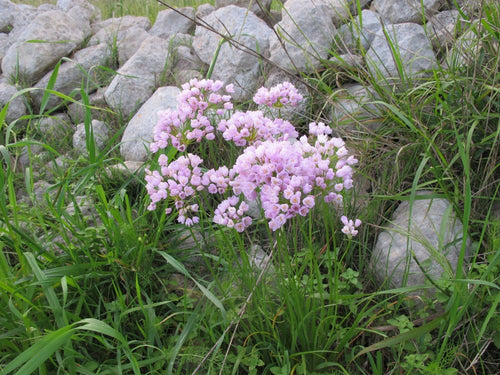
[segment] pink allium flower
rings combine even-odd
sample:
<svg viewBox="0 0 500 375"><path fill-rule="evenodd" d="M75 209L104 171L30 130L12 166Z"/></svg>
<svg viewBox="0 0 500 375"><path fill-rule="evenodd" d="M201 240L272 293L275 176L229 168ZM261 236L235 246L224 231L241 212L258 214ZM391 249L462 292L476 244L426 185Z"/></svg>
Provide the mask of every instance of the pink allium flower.
<svg viewBox="0 0 500 375"><path fill-rule="evenodd" d="M222 95L217 92L223 87L222 81L204 80L193 79L182 85L183 91L177 96L178 106L176 110L168 109L159 113L159 119L157 124L154 129L153 141L150 145L150 151L154 153L171 145L182 152L186 150L187 145L193 141L199 142L203 139L214 140L214 130L215 130L206 114L207 110L214 110L221 116L225 111L232 108L231 97L228 95ZM229 84L227 87L231 90L232 88Z"/></svg>
<svg viewBox="0 0 500 375"><path fill-rule="evenodd" d="M221 120L218 126L218 130L222 132L225 140L232 141L238 146L245 146L254 144L258 144L267 140L285 140L291 137L297 137L298 133L290 123L281 119L272 120L265 117L262 111L251 111L243 112L237 111L227 120Z"/></svg>
<svg viewBox="0 0 500 375"><path fill-rule="evenodd" d="M362 221L358 219L354 220L356 221L350 220L345 216L341 216L341 221L344 225L343 229L342 227L342 232L350 237L355 236L358 234L358 230L354 229L361 225Z"/></svg>
<svg viewBox="0 0 500 375"><path fill-rule="evenodd" d="M261 105L265 105L269 107L281 107L287 105L296 106L303 98L294 85L289 82L283 82L269 89L262 87L258 90L253 99L256 104Z"/></svg>
<svg viewBox="0 0 500 375"><path fill-rule="evenodd" d="M213 219L215 223L233 228L239 232L244 231L253 221L245 214L250 208L243 198L250 201L259 200L270 229L274 231L280 228L290 219L298 215L305 216L316 206L316 198L323 197L325 202L334 202L340 209L342 205L342 192L353 187L353 165L358 162L354 156L350 155L342 139L331 137L332 129L323 123L310 123L309 128L309 137L303 136L292 144L289 139L298 137L298 133L290 123L281 119L270 120L260 111L235 112L231 117L221 119L216 127L206 113L221 115L233 108L229 95L218 93L225 85L220 81L194 79L182 86L183 91L178 96L178 109L161 111L154 133L154 139L150 146L152 153L171 145L183 153L191 142L199 142L203 139L215 139L215 131L220 131L224 139L246 147L231 168L224 166L204 171L201 166L203 160L195 154L183 154L170 161L164 154L158 157L159 171L146 171L146 188L151 200L148 210L153 210L161 200L171 199L178 214L178 221L189 226L199 222L198 212L199 206L194 202L199 193L227 194L230 189L234 195L222 201L215 210ZM270 89L260 88L254 98L256 103L271 106L296 105L302 98L294 86L286 82ZM350 236L356 235L360 220L351 221L342 215L343 232ZM228 85L224 88L228 94L234 92L233 85ZM173 211L169 206L166 213Z"/></svg>
<svg viewBox="0 0 500 375"><path fill-rule="evenodd" d="M239 201L239 197L235 196L231 196L231 197L221 202L218 206L214 213L213 221L218 224L223 225L230 227L234 227L238 232L242 232L252 223L252 219L248 216L244 216L244 214L249 208L248 204L244 201L239 204L238 208L236 208Z"/></svg>

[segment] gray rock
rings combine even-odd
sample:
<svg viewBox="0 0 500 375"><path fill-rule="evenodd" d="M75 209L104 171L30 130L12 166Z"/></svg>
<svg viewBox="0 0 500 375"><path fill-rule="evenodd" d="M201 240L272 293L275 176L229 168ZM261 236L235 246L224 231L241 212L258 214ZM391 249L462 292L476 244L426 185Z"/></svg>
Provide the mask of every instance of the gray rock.
<svg viewBox="0 0 500 375"><path fill-rule="evenodd" d="M194 52L191 48L184 46L180 46L175 49L173 56L173 66L172 70L175 75L178 71L193 70L200 71L204 68L204 64Z"/></svg>
<svg viewBox="0 0 500 375"><path fill-rule="evenodd" d="M374 131L381 125L383 120L381 111L374 102L377 98L375 91L360 84L346 84L336 92L335 99L333 106L333 120L337 126L345 130L349 129Z"/></svg>
<svg viewBox="0 0 500 375"><path fill-rule="evenodd" d="M106 43L109 45L114 45L119 38L119 34L129 28L135 27L139 27L147 31L151 28L151 22L147 17L126 15L126 16L118 18L110 18L100 22L96 22L91 25L93 34L94 34L87 44L92 45L102 43Z"/></svg>
<svg viewBox="0 0 500 375"><path fill-rule="evenodd" d="M392 25L387 26L386 31L387 35L393 46L397 46L398 53L403 67L403 72L399 72L392 49L384 33L377 33L365 57L366 62L369 69L373 76L379 80L389 83L401 83L401 73L404 77L403 81L405 85L409 81L430 75L430 71L438 65L432 47L431 43L422 26L414 23L404 23L400 24Z"/></svg>
<svg viewBox="0 0 500 375"><path fill-rule="evenodd" d="M260 61L257 56L250 54L247 50L258 52L265 55L268 51L269 45L269 38L273 30L263 21L250 12L243 8L232 5L220 8L206 16L203 21L210 25L222 35L229 35L239 43L236 47L229 42L222 43L213 71L212 79L219 79L228 84L234 84L235 92L232 96L234 100L239 101L250 100L257 86L258 78L260 74ZM193 48L203 62L208 64L212 62L216 50L222 37L204 27L198 26L195 32L195 38L193 42Z"/></svg>
<svg viewBox="0 0 500 375"><path fill-rule="evenodd" d="M119 37L116 44L117 44L118 60L119 66L122 66L137 52L141 45L150 35L148 32L141 27L137 26L133 26L124 30L120 32Z"/></svg>
<svg viewBox="0 0 500 375"><path fill-rule="evenodd" d="M71 60L63 62L59 68L53 90L76 99L80 99L80 90L82 86L86 88L88 94L94 92L100 84L92 79L96 73L91 71L99 66L110 67L112 60L112 55L109 46L103 43L100 44L88 47L77 52L75 54ZM34 86L40 90L32 92L32 96L37 106L40 106L44 94L53 72L54 71L50 71ZM47 108L52 108L62 103L63 99L59 96L55 95L51 95L47 104Z"/></svg>
<svg viewBox="0 0 500 375"><path fill-rule="evenodd" d="M219 8L231 5L235 5L249 10L251 11L260 18L262 18L269 14L270 8L271 8L272 0L215 0L215 7Z"/></svg>
<svg viewBox="0 0 500 375"><path fill-rule="evenodd" d="M201 71L197 70L181 70L173 72L173 76L176 86L180 86L185 83L190 81L192 79L196 79L200 80L204 78L204 76Z"/></svg>
<svg viewBox="0 0 500 375"><path fill-rule="evenodd" d="M343 72L351 70L361 70L364 66L364 61L361 56L350 53L333 56L329 59L330 64L328 66L338 72Z"/></svg>
<svg viewBox="0 0 500 375"><path fill-rule="evenodd" d="M485 1L481 0L456 0L457 4L460 9L468 16L472 16L479 11L482 7ZM452 2L452 6L454 6L454 2Z"/></svg>
<svg viewBox="0 0 500 375"><path fill-rule="evenodd" d="M173 242L175 243L175 249L180 250L197 249L204 248L207 244L209 240L208 236L206 232L202 232L199 226L193 226L186 229L179 230ZM198 256L190 256L189 258L190 262L199 263L203 262L202 258Z"/></svg>
<svg viewBox="0 0 500 375"><path fill-rule="evenodd" d="M200 19L206 16L207 16L214 11L215 11L215 7L211 4L207 3L206 4L202 4L198 6L195 10L195 15L197 19Z"/></svg>
<svg viewBox="0 0 500 375"><path fill-rule="evenodd" d="M35 163L34 156L38 156L43 154L45 152L45 148L41 145L37 143L33 143L35 144L26 145L22 147L19 157L17 161L18 163L18 168L23 171L24 169L34 165ZM29 139L23 139L23 141L29 141Z"/></svg>
<svg viewBox="0 0 500 375"><path fill-rule="evenodd" d="M459 22L460 16L458 10L450 10L441 12L432 17L426 25L426 29L433 46L436 49L447 49L457 38L461 33L463 27L465 26L463 22Z"/></svg>
<svg viewBox="0 0 500 375"><path fill-rule="evenodd" d="M95 203L87 196L76 196L74 200L68 204L65 210L68 215L73 216L79 214L84 221L90 226L94 226L99 225L102 221L95 207L96 207Z"/></svg>
<svg viewBox="0 0 500 375"><path fill-rule="evenodd" d="M12 98L18 93L18 89L14 86L4 82L0 84L0 109L4 107L9 102L9 108L8 108L5 120L8 124L14 121L27 114L27 109L23 95Z"/></svg>
<svg viewBox="0 0 500 375"><path fill-rule="evenodd" d="M17 11L17 5L8 0L0 0L0 33L9 33L13 27L13 13Z"/></svg>
<svg viewBox="0 0 500 375"><path fill-rule="evenodd" d="M1 68L1 64L2 60L10 46L11 46L11 41L8 34L4 33L0 33L0 73L2 72Z"/></svg>
<svg viewBox="0 0 500 375"><path fill-rule="evenodd" d="M59 61L63 57L67 56L82 44L85 36L73 18L58 10L45 12L40 14L26 27L17 40L7 51L2 61L2 71L8 76L21 78L29 82L37 81ZM31 42L33 40L43 40L43 43Z"/></svg>
<svg viewBox="0 0 500 375"><path fill-rule="evenodd" d="M127 179L139 173L144 165L143 162L129 160L122 163L118 163L110 166L106 168L106 173L109 178L117 179L115 178Z"/></svg>
<svg viewBox="0 0 500 375"><path fill-rule="evenodd" d="M282 11L282 20L274 26L276 32L270 36L270 61L288 70L296 71L311 72L322 66L322 60L327 58L334 38L337 32L333 20L346 5L341 2L332 3L326 0L287 0Z"/></svg>
<svg viewBox="0 0 500 375"><path fill-rule="evenodd" d="M101 14L100 9L85 0L58 0L56 4L58 8L69 14L73 18L82 20L90 25L92 23L97 22L101 20Z"/></svg>
<svg viewBox="0 0 500 375"><path fill-rule="evenodd" d="M394 24L403 23L415 23L422 24L424 20L433 16L442 4L442 0L396 0L398 1L390 0L373 0L372 8L390 23ZM424 13L422 13L422 4L424 8Z"/></svg>
<svg viewBox="0 0 500 375"><path fill-rule="evenodd" d="M107 106L106 101L104 97L104 89L98 89L97 91L89 95L89 102L91 114L90 115L92 119L97 119L101 120L105 119L106 115ZM72 102L67 107L67 112L70 118L72 123L76 125L84 121L86 112L86 108L82 102Z"/></svg>
<svg viewBox="0 0 500 375"><path fill-rule="evenodd" d="M170 43L169 41L155 36L151 36L142 43L139 49L118 71L118 75L114 78L105 92L105 98L107 103L114 111L119 113L126 119L152 95L162 74L165 74L167 68L166 64L168 60Z"/></svg>
<svg viewBox="0 0 500 375"><path fill-rule="evenodd" d="M12 27L13 27L9 34L15 42L18 37L31 22L42 12L36 8L32 6L25 4L17 4L15 10L11 13Z"/></svg>
<svg viewBox="0 0 500 375"><path fill-rule="evenodd" d="M40 12L45 12L55 10L60 10L57 6L49 3L43 3L37 7L37 10Z"/></svg>
<svg viewBox="0 0 500 375"><path fill-rule="evenodd" d="M450 69L454 69L465 66L470 66L476 62L482 43L476 29L470 29L458 38L454 44L450 48L447 52L445 59L445 62Z"/></svg>
<svg viewBox="0 0 500 375"><path fill-rule="evenodd" d="M426 279L439 280L444 272L450 278L455 274L463 240L463 226L459 219L454 212L451 204L445 199L439 198L429 199L417 196L424 199L415 200L411 208L408 201L401 203L392 216L391 222L379 235L372 253L370 267L376 279L381 283L389 282L388 287L416 286L426 284ZM470 252L470 240L466 238L466 257ZM430 296L434 293L433 289L428 289L423 293ZM430 194L424 191L418 195Z"/></svg>
<svg viewBox="0 0 500 375"><path fill-rule="evenodd" d="M363 10L360 16L358 16L349 23L341 26L339 32L342 40L340 44L341 50L346 50L357 51L361 46L364 50L368 50L376 34L382 32L383 22L378 14L370 10Z"/></svg>
<svg viewBox="0 0 500 375"><path fill-rule="evenodd" d="M42 180L37 180L39 181L34 182L32 188L32 195L30 198L32 204L39 207L45 207L47 204L47 200L52 200L55 196L57 192L54 188L53 190L54 185L51 184L46 181Z"/></svg>
<svg viewBox="0 0 500 375"><path fill-rule="evenodd" d="M54 141L61 141L66 137L74 131L74 130L69 117L66 113L59 113L52 116L48 116L41 118L38 122L38 128L44 139L44 142L48 142L53 145Z"/></svg>
<svg viewBox="0 0 500 375"><path fill-rule="evenodd" d="M50 158L48 162L41 166L45 180L52 183L60 182L62 178L74 162L75 161L66 155L62 155L54 159ZM66 133L65 136L69 136Z"/></svg>
<svg viewBox="0 0 500 375"><path fill-rule="evenodd" d="M103 150L105 147L109 138L109 128L107 124L101 121L97 120L92 120L91 126L96 149L96 152ZM87 136L84 122L81 124L77 125L76 131L73 135L73 145L74 149L78 154L87 155L87 151L86 140Z"/></svg>
<svg viewBox="0 0 500 375"><path fill-rule="evenodd" d="M171 9L164 10L158 13L156 20L154 24L149 31L150 35L158 36L162 38L169 39L176 33L189 34L194 31L195 25L194 21L195 15L195 10L191 7L186 7L184 8L180 8L175 11Z"/></svg>
<svg viewBox="0 0 500 375"><path fill-rule="evenodd" d="M271 258L270 254L266 253L261 246L256 244L252 244L249 251L248 256L249 264L255 269L261 271L268 269L271 273L275 271L273 266L271 262Z"/></svg>
<svg viewBox="0 0 500 375"><path fill-rule="evenodd" d="M169 108L174 109L178 106L177 97L180 92L178 87L160 87L142 106L128 124L123 134L120 148L120 152L124 160L129 161L146 161L148 157L149 153L148 149L149 143L153 141L154 128L158 120L158 112Z"/></svg>

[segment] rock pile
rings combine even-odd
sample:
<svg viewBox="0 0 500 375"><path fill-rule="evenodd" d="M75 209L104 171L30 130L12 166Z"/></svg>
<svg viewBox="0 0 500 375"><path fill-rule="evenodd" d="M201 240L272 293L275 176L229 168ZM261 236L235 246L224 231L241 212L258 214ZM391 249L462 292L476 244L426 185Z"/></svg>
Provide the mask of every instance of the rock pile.
<svg viewBox="0 0 500 375"><path fill-rule="evenodd" d="M207 4L196 8L168 9L161 11L153 24L145 17L128 16L102 20L98 9L85 0L58 0L56 5L45 4L37 8L15 4L8 0L0 0L0 109L9 103L6 120L22 133L22 116L28 113L28 101L35 111L55 109L51 116L59 119L51 129L64 122L64 132L73 129L74 153L86 154L82 107L78 102L84 94L93 107L106 108L120 115L127 124L120 140L120 151L124 164L148 160L147 144L151 141L158 111L175 105L179 85L193 77L202 77L213 63L212 78L235 84L234 100L244 102L251 99L257 87L274 81L285 73L288 79L334 64L339 69L367 69L383 83L399 89L411 86L412 82L428 75L438 62L467 62L466 49L453 47L470 41L470 34L460 44L460 12L444 0L362 0L287 0L281 13L270 11L271 0L260 1L240 0L215 0L215 7ZM381 113L374 103L376 96L372 88L351 82L337 89L337 99L331 109L331 122L353 128L373 130L379 126ZM104 147L112 135L101 113L93 108L93 132L98 148ZM382 236L380 248L406 252L407 241ZM451 220L451 216L436 216L435 226L440 227L440 220ZM472 2L465 2L462 12L473 12ZM395 64L394 47L399 51L400 65ZM428 208L415 205L412 210L426 212ZM44 95L48 86L59 94ZM28 92L20 92L22 87L34 87ZM407 216L400 214L404 221L401 225L407 226ZM433 209L440 210L437 204L432 204ZM388 259L388 254L377 254Z"/></svg>

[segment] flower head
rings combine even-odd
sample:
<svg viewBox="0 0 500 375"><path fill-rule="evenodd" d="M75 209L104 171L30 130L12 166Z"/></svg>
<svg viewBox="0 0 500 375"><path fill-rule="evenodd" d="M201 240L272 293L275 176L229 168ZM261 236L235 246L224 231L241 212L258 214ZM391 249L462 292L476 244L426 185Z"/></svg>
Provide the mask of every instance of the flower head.
<svg viewBox="0 0 500 375"><path fill-rule="evenodd" d="M262 87L258 90L253 99L256 104L261 105L265 105L269 107L281 107L285 105L297 106L298 104L303 98L294 85L289 82L283 82L269 89Z"/></svg>

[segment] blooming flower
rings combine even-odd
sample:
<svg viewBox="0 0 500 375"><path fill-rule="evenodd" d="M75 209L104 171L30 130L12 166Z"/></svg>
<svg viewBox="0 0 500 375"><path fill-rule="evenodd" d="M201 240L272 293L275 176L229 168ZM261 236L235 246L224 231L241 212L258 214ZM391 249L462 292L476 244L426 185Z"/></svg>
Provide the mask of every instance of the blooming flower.
<svg viewBox="0 0 500 375"><path fill-rule="evenodd" d="M289 82L283 82L269 89L262 87L258 90L253 99L256 104L261 105L265 105L269 107L281 107L287 105L296 106L303 98L302 96L294 86L294 85Z"/></svg>
<svg viewBox="0 0 500 375"><path fill-rule="evenodd" d="M186 149L187 145L194 141L199 142L203 139L213 140L215 137L214 133L215 129L212 125L207 113L210 109L220 115L224 114L226 110L232 109L231 97L228 95L222 95L217 92L223 87L222 81L216 81L204 79L201 80L193 79L187 83L183 84L181 93L177 96L178 106L176 110L168 109L159 113L159 119L157 124L154 129L153 141L150 145L150 151L154 153L171 145L183 153ZM229 85L226 88L227 92L234 91L233 86Z"/></svg>
<svg viewBox="0 0 500 375"><path fill-rule="evenodd" d="M217 129L222 132L225 140L232 141L238 146L245 146L259 143L268 140L285 140L291 137L297 137L298 133L290 123L281 119L272 120L265 117L262 111L249 111L245 112L237 111L227 120L221 120Z"/></svg>
<svg viewBox="0 0 500 375"><path fill-rule="evenodd" d="M350 237L355 236L358 234L358 230L354 229L361 225L362 221L358 219L354 220L356 221L350 220L345 216L341 216L341 221L344 225L343 229L342 227L342 232Z"/></svg>
<svg viewBox="0 0 500 375"><path fill-rule="evenodd" d="M169 214L173 207L177 210L179 222L189 226L199 222L197 196L202 193L217 194L232 194L229 198L223 199L214 211L213 222L242 232L252 223L252 219L244 214L250 209L246 201L259 201L270 229L274 231L280 228L290 219L298 215L307 216L316 205L316 199L322 196L325 202L334 202L340 209L342 205L342 192L353 187L353 165L358 162L354 156L350 155L342 139L331 136L333 130L322 122L309 124L309 136L303 136L293 143L289 139L298 137L298 133L290 122L279 118L272 120L264 116L262 111L236 111L229 117L220 119L217 125L213 125L214 117L208 115L208 111L221 115L233 107L230 96L218 93L223 87L222 81L202 80L194 79L182 86L177 109L168 109L160 113L150 148L153 153L170 146L177 148L182 154L172 161L164 155L158 156L159 171L146 170L146 188L151 201L147 209L154 210L160 201L170 199L174 203L165 210ZM215 132L220 132L224 139L245 147L232 167L225 165L207 170L202 168L203 160L197 155L185 152L189 143L215 139ZM260 88L253 99L256 103L271 106L296 105L302 98L294 86L286 82L270 89ZM341 232L354 237L361 222L358 218L354 221L342 216L341 221L345 224ZM224 88L229 95L235 90L231 84Z"/></svg>

